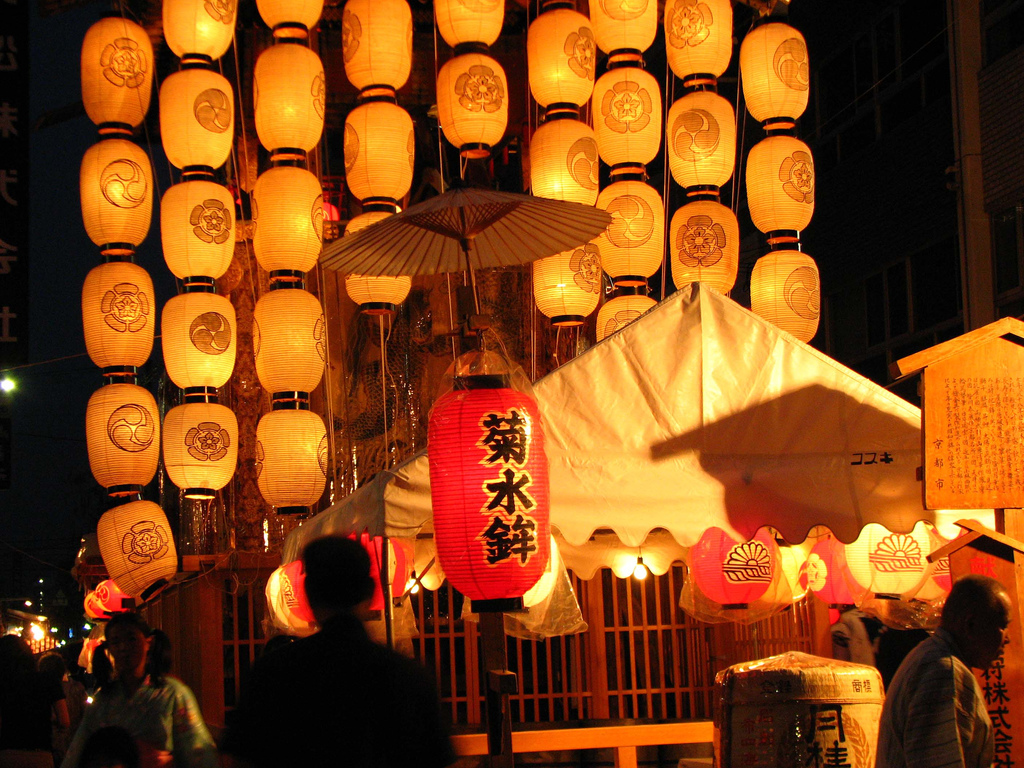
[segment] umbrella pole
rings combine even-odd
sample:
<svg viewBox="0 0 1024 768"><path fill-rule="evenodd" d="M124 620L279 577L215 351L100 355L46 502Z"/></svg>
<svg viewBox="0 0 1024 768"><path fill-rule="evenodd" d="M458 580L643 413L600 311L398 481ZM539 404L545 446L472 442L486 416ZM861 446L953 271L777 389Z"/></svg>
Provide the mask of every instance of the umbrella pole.
<svg viewBox="0 0 1024 768"><path fill-rule="evenodd" d="M461 238L460 243L465 259L469 284L472 290L474 310L474 314L480 314L480 306L474 272L471 264L470 257L471 239L467 238Z"/></svg>

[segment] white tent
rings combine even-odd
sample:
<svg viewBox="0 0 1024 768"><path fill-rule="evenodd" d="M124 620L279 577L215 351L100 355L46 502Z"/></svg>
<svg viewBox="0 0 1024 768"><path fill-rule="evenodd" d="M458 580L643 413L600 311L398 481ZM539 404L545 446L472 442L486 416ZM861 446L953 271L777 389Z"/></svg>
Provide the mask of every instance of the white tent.
<svg viewBox="0 0 1024 768"><path fill-rule="evenodd" d="M675 293L639 319L534 384L545 425L551 484L551 523L571 549L578 552L598 532L594 556L611 566L618 547L606 545L613 532L621 549L642 546L649 532L689 547L712 525L741 538L751 538L758 528L769 524L791 543L803 540L814 525L827 525L840 540L851 542L866 523L876 522L895 532L907 532L920 520L932 521L948 534L963 512L923 510L920 482L916 478L921 459L920 410L775 327L729 299L696 285ZM432 529L428 464L425 451L394 467L291 533L284 546L284 561L295 559L306 541L330 533L367 529L374 535L410 538ZM991 513L969 513L991 526Z"/></svg>

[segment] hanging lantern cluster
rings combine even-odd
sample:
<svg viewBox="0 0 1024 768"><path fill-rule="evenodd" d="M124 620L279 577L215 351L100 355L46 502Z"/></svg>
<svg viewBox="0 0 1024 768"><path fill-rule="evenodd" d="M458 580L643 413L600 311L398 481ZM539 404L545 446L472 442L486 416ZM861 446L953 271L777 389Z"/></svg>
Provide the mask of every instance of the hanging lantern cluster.
<svg viewBox="0 0 1024 768"><path fill-rule="evenodd" d="M170 381L184 390L184 403L166 412L163 428L164 467L172 481L188 499L211 499L233 477L238 454L238 425L234 412L217 402L219 388L229 380L235 365L237 322L231 301L216 293L215 281L228 269L234 249L235 209L232 193L214 178L230 155L234 130L234 92L229 82L215 70L215 63L229 48L234 34L236 5L220 7L202 0L164 0L164 30L169 46L180 58L180 70L166 78L160 89L160 125L164 149L170 163L181 170L181 181L166 191L161 204L161 234L166 264L179 280L180 293L166 303L161 316L163 357Z"/></svg>
<svg viewBox="0 0 1024 768"><path fill-rule="evenodd" d="M102 369L105 385L90 397L86 417L87 448L92 474L112 498L137 497L154 476L159 458L160 434L159 415L153 395L136 384L136 369L148 359L153 346L156 311L152 280L145 270L134 263L135 250L148 233L153 205L153 176L148 154L131 140L132 130L142 122L149 107L154 71L153 47L145 30L133 22L117 16L98 20L85 34L81 56L82 95L86 111L98 128L99 139L86 153L81 164L80 187L83 218L88 237L99 247L103 262L90 271L83 285L82 310L86 347L92 361Z"/></svg>
<svg viewBox="0 0 1024 768"><path fill-rule="evenodd" d="M732 177L735 165L736 143L735 111L729 101L717 93L717 80L727 70L732 54L732 9L729 0L712 0L696 3L685 0L670 0L665 7L665 36L667 59L674 73L682 82L684 95L672 104L666 123L669 168L676 183L683 187L688 201L672 215L670 227L670 253L673 281L678 288L693 282L700 282L721 293L728 293L736 283L739 258L739 228L736 215L720 202L720 190Z"/></svg>
<svg viewBox="0 0 1024 768"><path fill-rule="evenodd" d="M322 380L326 355L326 325L319 300L305 289L305 274L315 266L322 246L324 214L322 189L318 180L306 167L306 154L318 145L323 131L326 100L325 71L318 55L308 47L308 30L319 20L323 0L297 3L265 0L257 4L263 18L273 31L276 43L261 53L254 69L255 119L259 140L270 153L271 167L257 178L253 191L254 251L259 265L270 273L270 287L254 308L253 337L256 371L262 387L271 393L272 411L262 416L257 426L256 467L258 489L279 514L305 514L324 492L329 454L324 421L309 409L310 393Z"/></svg>
<svg viewBox="0 0 1024 768"><path fill-rule="evenodd" d="M407 111L398 105L396 91L404 85L410 75L412 55L412 15L407 0L348 0L343 11L343 62L348 79L360 90L357 106L346 117L344 132L345 173L349 191L362 205L363 214L351 220L345 230L347 235L398 211L400 202L410 190L415 160L415 136L412 120ZM351 275L346 278L346 291L365 314L391 316L408 294L412 280L405 276L367 276Z"/></svg>
<svg viewBox="0 0 1024 768"><path fill-rule="evenodd" d="M597 57L596 39L589 19L575 10L573 2L544 2L542 12L529 26L527 40L528 72L531 93L543 112L543 122L533 134L529 149L532 193L536 196L593 206L598 201L599 181L599 154L594 130L580 119L582 108L589 104L593 92ZM578 326L597 308L601 286L601 262L598 245L591 243L539 260L533 267L534 296L538 309L557 326Z"/></svg>
<svg viewBox="0 0 1024 768"><path fill-rule="evenodd" d="M806 228L813 214L815 189L814 164L810 148L795 136L796 121L807 107L809 90L809 63L806 43L799 31L784 23L772 22L755 27L744 39L740 51L740 67L745 101L750 114L764 126L767 137L752 148L747 158L746 175L748 205L753 224L768 237L769 253L757 260L751 278L751 307L754 312L806 343L816 335L820 313L820 280L815 260L801 252L800 231Z"/></svg>

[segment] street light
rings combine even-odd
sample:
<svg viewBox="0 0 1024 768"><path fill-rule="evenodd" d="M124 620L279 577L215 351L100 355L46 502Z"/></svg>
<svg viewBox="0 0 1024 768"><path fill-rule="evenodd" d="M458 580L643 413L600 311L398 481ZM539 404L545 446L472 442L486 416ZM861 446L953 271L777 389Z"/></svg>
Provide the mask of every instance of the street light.
<svg viewBox="0 0 1024 768"><path fill-rule="evenodd" d="M15 381L5 376L6 377L0 378L0 389L3 393L7 393L11 392L15 389L16 385Z"/></svg>

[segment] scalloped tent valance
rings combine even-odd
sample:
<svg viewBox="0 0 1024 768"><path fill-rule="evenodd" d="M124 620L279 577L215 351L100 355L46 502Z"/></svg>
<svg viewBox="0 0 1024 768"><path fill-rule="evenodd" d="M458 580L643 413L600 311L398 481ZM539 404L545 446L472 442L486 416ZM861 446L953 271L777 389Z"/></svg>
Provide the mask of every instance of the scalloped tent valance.
<svg viewBox="0 0 1024 768"><path fill-rule="evenodd" d="M731 300L694 284L668 298L639 319L534 384L545 423L551 487L551 524L571 547L582 548L596 531L613 531L623 547L639 547L651 530L666 530L681 546L692 546L709 526L718 526L738 538L750 539L761 526L773 526L789 543L801 542L814 525L825 525L843 542L852 542L866 523L876 522L895 532L909 532L919 519L933 522L950 537L952 522L966 516L991 524L992 512L925 511L916 472L921 460L920 410L768 323ZM368 529L372 534L406 538L432 530L427 457L425 451L393 468L293 532L284 543L284 562L295 559L306 541L326 534ZM617 547L599 547L611 558Z"/></svg>

